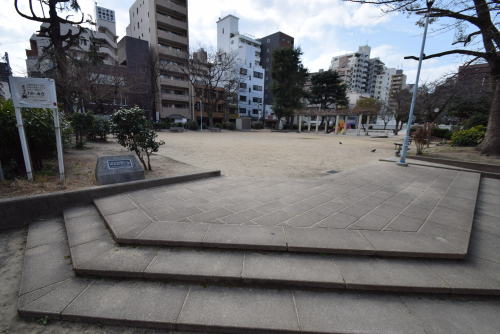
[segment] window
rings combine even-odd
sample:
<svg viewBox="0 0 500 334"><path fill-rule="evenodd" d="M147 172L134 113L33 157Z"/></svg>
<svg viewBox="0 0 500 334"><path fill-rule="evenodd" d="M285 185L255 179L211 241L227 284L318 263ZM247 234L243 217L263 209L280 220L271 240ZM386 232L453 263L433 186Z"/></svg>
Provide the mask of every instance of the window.
<svg viewBox="0 0 500 334"><path fill-rule="evenodd" d="M246 89L247 88L247 84L245 83L240 83L240 88L242 88Z"/></svg>
<svg viewBox="0 0 500 334"><path fill-rule="evenodd" d="M247 73L247 69L243 68L240 68L240 74L243 75L247 75L248 71Z"/></svg>
<svg viewBox="0 0 500 334"><path fill-rule="evenodd" d="M240 108L239 110L240 114L246 114L246 108Z"/></svg>
<svg viewBox="0 0 500 334"><path fill-rule="evenodd" d="M259 114L259 110L257 109L253 109L252 112L253 115L258 115Z"/></svg>
<svg viewBox="0 0 500 334"><path fill-rule="evenodd" d="M254 71L253 75L255 78L259 78L262 79L263 77L263 73Z"/></svg>
<svg viewBox="0 0 500 334"><path fill-rule="evenodd" d="M270 43L270 39L267 39L267 43L269 44Z"/></svg>
<svg viewBox="0 0 500 334"><path fill-rule="evenodd" d="M255 103L262 103L262 98L253 97L252 101Z"/></svg>
<svg viewBox="0 0 500 334"><path fill-rule="evenodd" d="M262 91L262 86L254 85L253 86L254 91Z"/></svg>
<svg viewBox="0 0 500 334"><path fill-rule="evenodd" d="M226 33L225 32L224 27L222 30L222 34Z"/></svg>
<svg viewBox="0 0 500 334"><path fill-rule="evenodd" d="M243 95L240 95L239 100L243 102L246 102L247 101L247 97Z"/></svg>

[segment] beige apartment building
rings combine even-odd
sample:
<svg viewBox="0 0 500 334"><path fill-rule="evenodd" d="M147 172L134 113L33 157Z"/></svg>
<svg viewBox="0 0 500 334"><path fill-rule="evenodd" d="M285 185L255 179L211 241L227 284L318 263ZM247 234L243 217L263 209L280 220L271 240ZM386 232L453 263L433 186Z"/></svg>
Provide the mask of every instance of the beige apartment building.
<svg viewBox="0 0 500 334"><path fill-rule="evenodd" d="M188 0L136 0L129 9L130 23L127 29L127 35L133 37L148 41L152 50L156 55L159 61L158 80L158 94L156 112L157 119L164 118L179 120L191 118L190 105L190 85L185 67L187 63L189 54L188 7Z"/></svg>

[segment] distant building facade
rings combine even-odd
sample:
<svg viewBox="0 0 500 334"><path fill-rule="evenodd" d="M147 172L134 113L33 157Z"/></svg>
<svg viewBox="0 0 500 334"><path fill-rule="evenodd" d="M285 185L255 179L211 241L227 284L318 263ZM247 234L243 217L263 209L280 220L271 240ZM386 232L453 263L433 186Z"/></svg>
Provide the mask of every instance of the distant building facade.
<svg viewBox="0 0 500 334"><path fill-rule="evenodd" d="M70 50L75 58L82 57L91 50L91 47L96 46L98 55L100 56L104 64L109 65L113 65L117 64L117 47L116 24L114 11L102 7L96 6L96 22L95 29L87 29L81 33L78 43L70 48ZM50 45L50 38L33 34L30 39L30 49L26 49L26 58L27 71L29 76L42 76L43 74L52 70L54 65L50 59L45 56L46 50ZM61 24L61 34L64 35L68 33L77 34L80 28L69 24ZM44 22L40 27L46 29L50 25Z"/></svg>
<svg viewBox="0 0 500 334"><path fill-rule="evenodd" d="M0 62L0 97L4 99L10 99L11 95L10 96L9 83L9 79L8 79L12 74L9 62L8 54L6 52L4 58L2 59L6 62Z"/></svg>
<svg viewBox="0 0 500 334"><path fill-rule="evenodd" d="M273 59L272 55L275 50L294 47L294 38L288 35L281 32L276 32L276 33L260 38L259 40L261 44L261 64L265 71L264 82L264 103L266 111L272 111L273 98L271 90L272 76L271 72L272 72Z"/></svg>
<svg viewBox="0 0 500 334"><path fill-rule="evenodd" d="M240 75L239 79L238 102L238 109L240 117L250 117L254 119L259 119L263 117L264 99L264 81L265 71L261 64L261 42L255 38L239 33L239 18L233 15L228 15L217 22L217 49L235 56L237 70Z"/></svg>
<svg viewBox="0 0 500 334"><path fill-rule="evenodd" d="M129 9L129 15L130 23L126 29L128 36L144 40L148 42L159 62L158 85L158 92L156 110L156 118L167 118L177 120L183 120L192 118L190 110L190 85L185 68L187 64L189 55L188 0L136 0Z"/></svg>

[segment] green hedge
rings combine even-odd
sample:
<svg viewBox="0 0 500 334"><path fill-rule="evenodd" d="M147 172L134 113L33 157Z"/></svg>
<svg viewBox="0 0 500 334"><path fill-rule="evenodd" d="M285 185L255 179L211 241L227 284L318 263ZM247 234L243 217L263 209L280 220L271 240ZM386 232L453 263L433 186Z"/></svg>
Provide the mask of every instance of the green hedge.
<svg viewBox="0 0 500 334"><path fill-rule="evenodd" d="M432 128L431 132L431 136L436 138L440 138L449 140L451 137L452 133L449 129L433 128Z"/></svg>
<svg viewBox="0 0 500 334"><path fill-rule="evenodd" d="M452 134L451 139L453 146L476 146L480 144L484 138L486 130L485 126L480 125L466 130L462 130L456 131Z"/></svg>

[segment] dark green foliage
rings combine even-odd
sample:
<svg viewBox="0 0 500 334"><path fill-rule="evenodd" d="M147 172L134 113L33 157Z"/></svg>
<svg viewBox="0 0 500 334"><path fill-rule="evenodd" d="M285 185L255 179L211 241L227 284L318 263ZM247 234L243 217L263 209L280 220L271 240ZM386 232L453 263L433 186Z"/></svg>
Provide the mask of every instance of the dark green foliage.
<svg viewBox="0 0 500 334"><path fill-rule="evenodd" d="M226 122L223 124L223 128L225 129L234 131L236 128L236 127L235 123L231 122Z"/></svg>
<svg viewBox="0 0 500 334"><path fill-rule="evenodd" d="M445 139L449 140L451 138L452 132L448 129L443 129L435 127L436 128L432 128L431 132L431 136L437 138Z"/></svg>
<svg viewBox="0 0 500 334"><path fill-rule="evenodd" d="M262 122L256 122L252 123L252 128L258 130L260 130L264 128L264 126Z"/></svg>
<svg viewBox="0 0 500 334"><path fill-rule="evenodd" d="M157 136L152 123L147 119L143 110L137 107L135 107L128 109L121 109L114 113L111 118L111 125L112 131L115 135L120 145L121 145L135 153L143 165L145 169L152 170L150 162L150 157L153 153L158 151L160 146L165 143L162 141L158 141Z"/></svg>
<svg viewBox="0 0 500 334"><path fill-rule="evenodd" d="M191 120L187 122L186 127L190 130L197 131L199 128L198 124L195 120Z"/></svg>
<svg viewBox="0 0 500 334"><path fill-rule="evenodd" d="M89 140L96 140L98 139L102 141L106 141L107 139L107 135L110 133L111 129L110 130L111 125L109 120L107 118L98 116L94 116L94 119L92 123L92 126L88 133L87 138Z"/></svg>
<svg viewBox="0 0 500 334"><path fill-rule="evenodd" d="M452 145L455 146L476 146L480 144L484 138L486 130L487 129L483 126L480 125L466 130L460 130L453 133L451 137Z"/></svg>
<svg viewBox="0 0 500 334"><path fill-rule="evenodd" d="M473 115L469 118L463 122L463 125L464 129L469 129L476 126L481 125L485 127L487 126L488 122L488 114L486 113L478 113Z"/></svg>
<svg viewBox="0 0 500 334"><path fill-rule="evenodd" d="M53 120L52 111L44 109L23 109L23 121L31 158L32 166L35 171L39 171L43 169L43 160L56 157L56 147L55 130ZM0 100L0 135L1 133L0 157L6 178L12 178L25 172L24 162L15 115L14 107L11 100L8 101ZM61 124L63 136L68 133L66 122L61 119Z"/></svg>
<svg viewBox="0 0 500 334"><path fill-rule="evenodd" d="M75 147L81 150L84 146L84 137L86 138L89 134L91 134L94 127L95 121L95 116L91 113L73 113L70 117L70 122L76 139L76 143Z"/></svg>
<svg viewBox="0 0 500 334"><path fill-rule="evenodd" d="M336 71L329 70L327 71L317 73L311 77L311 82L312 86L308 97L311 104L320 104L322 109L332 109L338 106L348 106L348 99L346 95L346 86L340 79Z"/></svg>
<svg viewBox="0 0 500 334"><path fill-rule="evenodd" d="M223 127L221 123L215 123L214 126L215 128L222 129Z"/></svg>
<svg viewBox="0 0 500 334"><path fill-rule="evenodd" d="M274 100L273 110L278 120L285 116L291 116L296 109L303 108L302 100L305 95L304 87L307 77L307 70L303 65L301 59L302 51L299 49L286 49L277 49L273 54L272 77L271 89ZM278 127L279 122L276 123Z"/></svg>

